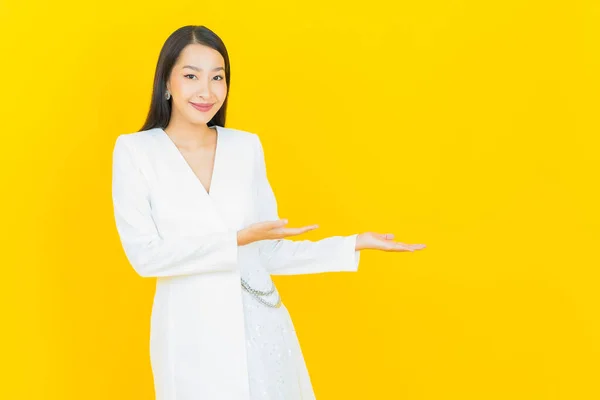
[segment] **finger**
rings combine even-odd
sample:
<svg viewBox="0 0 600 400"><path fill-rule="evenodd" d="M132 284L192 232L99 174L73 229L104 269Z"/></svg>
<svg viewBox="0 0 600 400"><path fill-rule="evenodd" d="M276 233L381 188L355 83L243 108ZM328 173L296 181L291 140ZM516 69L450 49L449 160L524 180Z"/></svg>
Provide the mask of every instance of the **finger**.
<svg viewBox="0 0 600 400"><path fill-rule="evenodd" d="M318 225L314 224L316 225L313 225L297 228L296 229L300 230L301 233L304 233L309 231L314 230L318 228Z"/></svg>
<svg viewBox="0 0 600 400"><path fill-rule="evenodd" d="M404 243L396 242L397 244L396 248L402 251L410 251L412 252L416 250L420 250L426 246L423 244L408 244Z"/></svg>
<svg viewBox="0 0 600 400"><path fill-rule="evenodd" d="M265 222L265 226L266 225L268 229L272 229L279 228L285 226L288 222L288 220L286 219L280 219L278 220Z"/></svg>
<svg viewBox="0 0 600 400"><path fill-rule="evenodd" d="M398 242L391 242L390 245L391 250L396 251L411 251L406 245L406 244Z"/></svg>
<svg viewBox="0 0 600 400"><path fill-rule="evenodd" d="M386 233L382 234L378 233L372 233L373 235L374 236L380 239L387 240L391 240L394 238L394 234L390 233Z"/></svg>
<svg viewBox="0 0 600 400"><path fill-rule="evenodd" d="M296 228L287 228L281 229L281 233L285 236L292 236L301 234L318 228L318 225L313 225L309 226Z"/></svg>
<svg viewBox="0 0 600 400"><path fill-rule="evenodd" d="M389 241L384 243L384 245L388 251L410 251L412 252L413 250L411 246L405 243Z"/></svg>
<svg viewBox="0 0 600 400"><path fill-rule="evenodd" d="M290 236L294 236L302 234L307 231L303 230L305 229L297 228L288 228L284 230L280 230L277 235L279 236L277 237L284 238Z"/></svg>
<svg viewBox="0 0 600 400"><path fill-rule="evenodd" d="M320 226L317 224L312 224L314 225L309 225L302 227L298 228L300 229L311 230L317 229Z"/></svg>

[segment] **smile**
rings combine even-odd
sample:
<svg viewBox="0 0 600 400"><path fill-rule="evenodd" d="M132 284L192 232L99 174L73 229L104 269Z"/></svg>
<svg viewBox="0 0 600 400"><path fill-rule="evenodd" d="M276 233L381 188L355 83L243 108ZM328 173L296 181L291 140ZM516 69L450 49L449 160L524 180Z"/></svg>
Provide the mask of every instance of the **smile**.
<svg viewBox="0 0 600 400"><path fill-rule="evenodd" d="M204 104L194 103L190 103L194 108L200 111L204 112L208 111L212 108L214 104Z"/></svg>

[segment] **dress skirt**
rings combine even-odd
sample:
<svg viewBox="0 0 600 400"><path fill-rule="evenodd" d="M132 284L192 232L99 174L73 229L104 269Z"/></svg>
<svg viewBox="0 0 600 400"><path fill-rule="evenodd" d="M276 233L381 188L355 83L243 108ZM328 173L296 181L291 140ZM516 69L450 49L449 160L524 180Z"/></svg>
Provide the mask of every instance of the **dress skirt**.
<svg viewBox="0 0 600 400"><path fill-rule="evenodd" d="M245 320L246 341L250 394L251 400L314 400L315 398L303 355L290 315L284 304L277 308L270 307L260 302L246 290L242 289ZM242 271L242 276L252 288L265 292L269 290L273 284L270 275L259 263ZM260 297L269 303L275 304L279 295L276 289L273 294Z"/></svg>

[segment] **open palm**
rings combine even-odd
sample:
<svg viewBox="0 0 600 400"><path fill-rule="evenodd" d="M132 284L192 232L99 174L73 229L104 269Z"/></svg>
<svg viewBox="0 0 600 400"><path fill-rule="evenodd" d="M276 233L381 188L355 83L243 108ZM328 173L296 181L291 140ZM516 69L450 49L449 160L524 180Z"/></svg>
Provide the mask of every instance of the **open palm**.
<svg viewBox="0 0 600 400"><path fill-rule="evenodd" d="M403 251L408 251L412 252L416 250L420 250L426 247L424 244L410 244L394 241L394 235L390 233L384 234L372 232L366 232L358 235L356 241L356 250L371 249L396 252Z"/></svg>

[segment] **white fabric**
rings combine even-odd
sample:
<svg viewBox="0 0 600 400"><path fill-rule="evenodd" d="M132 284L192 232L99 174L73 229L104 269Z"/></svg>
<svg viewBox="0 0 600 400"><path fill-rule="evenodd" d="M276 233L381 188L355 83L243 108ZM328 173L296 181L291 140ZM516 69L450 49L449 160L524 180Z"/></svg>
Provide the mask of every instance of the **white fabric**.
<svg viewBox="0 0 600 400"><path fill-rule="evenodd" d="M206 191L166 132L160 128L118 135L113 152L112 194L116 226L126 257L135 271L142 277L156 278L156 289L152 309L150 339L150 356L157 400L246 400L313 399L314 394L293 326L285 305L276 309L263 306L241 288L240 277L245 277L254 288L265 291L270 285L270 274L286 275L358 270L360 254L355 248L356 235L329 237L318 241L300 240L265 240L237 247L237 231L255 222L278 219L276 199L267 178L262 146L257 134L217 126L217 145L210 194Z"/></svg>

